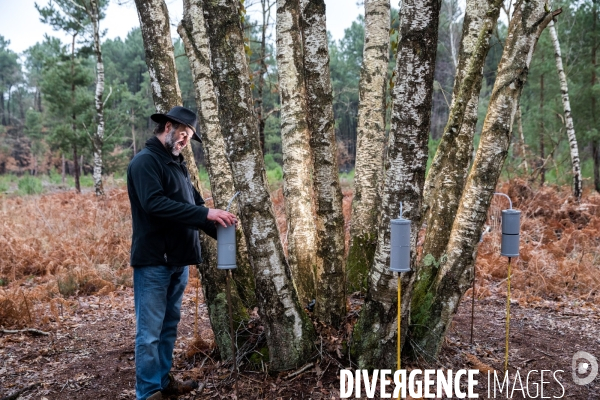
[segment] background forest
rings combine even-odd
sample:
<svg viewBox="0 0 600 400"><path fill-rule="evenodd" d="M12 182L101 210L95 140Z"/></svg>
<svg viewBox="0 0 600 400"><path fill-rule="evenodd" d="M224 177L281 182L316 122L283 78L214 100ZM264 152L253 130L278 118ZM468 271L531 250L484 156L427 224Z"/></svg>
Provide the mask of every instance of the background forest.
<svg viewBox="0 0 600 400"><path fill-rule="evenodd" d="M0 175L0 192L13 192L17 187L18 177L27 177L18 187L26 193L37 193L50 184L73 187L80 174L83 187L92 186L93 152L92 133L96 131L94 112L95 64L92 37L84 30L74 37L74 47L48 35L21 55L11 51L10 38L0 37ZM545 30L536 49L521 100L522 121L515 121L513 145L503 171L503 177L523 176L533 181L561 185L570 184L571 165L553 49L549 30ZM151 135L152 125L149 116L154 110L140 29L136 27L124 38L102 40L105 80L105 138L103 146L104 175L122 176L129 161ZM563 1L554 5L564 10L556 22L570 92L573 118L581 156L584 185L600 190L598 151L600 135L595 124L600 105L596 100L600 87L596 77L596 51L600 38L600 28L596 28L598 17L592 1ZM282 179L278 83L274 44L274 13L266 9L263 21L246 16L247 54L252 72L252 85L256 108L260 113L264 138L265 162L270 183L276 185ZM333 87L339 170L351 180L353 173L357 131L358 87L364 44L364 22L361 15L346 31L342 40L330 42L330 68ZM457 62L464 11L457 0L443 0L440 17L429 150L433 156L447 120ZM484 68L484 79L479 102L478 135L485 115L507 31L506 18L500 18ZM196 110L192 77L181 39L174 39L179 81L185 106ZM392 44L397 36L398 10L392 9ZM203 162L202 147L194 146L194 154L200 166ZM201 179L208 185L206 172L201 168ZM391 56L389 71L393 70L395 57ZM524 146L519 142L521 125ZM261 3L248 6L260 9Z"/></svg>

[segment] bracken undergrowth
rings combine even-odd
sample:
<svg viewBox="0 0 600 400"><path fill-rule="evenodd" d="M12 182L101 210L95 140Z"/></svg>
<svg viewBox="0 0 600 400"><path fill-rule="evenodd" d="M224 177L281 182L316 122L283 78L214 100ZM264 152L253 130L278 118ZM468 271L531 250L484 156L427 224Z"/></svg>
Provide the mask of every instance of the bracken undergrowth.
<svg viewBox="0 0 600 400"><path fill-rule="evenodd" d="M0 327L40 326L68 308L78 295L107 294L120 287L132 285L132 273L129 264L131 229L130 208L126 190L119 187L108 192L106 196L98 198L92 193L80 194L70 192L18 197L0 197ZM600 298L600 195L586 191L580 203L573 201L568 188L547 187L533 188L526 181L517 179L499 185L498 190L511 195L514 208L522 210L521 256L512 260L511 284L513 297L523 303L549 299L555 300L565 298L594 302ZM480 298L492 294L503 295L506 291L507 258L500 256L500 212L507 207L506 199L494 197L486 224L491 228L479 248L477 262L476 296ZM272 192L274 208L285 250L287 225L282 190ZM346 244L348 244L352 190L344 188L344 209L346 224Z"/></svg>

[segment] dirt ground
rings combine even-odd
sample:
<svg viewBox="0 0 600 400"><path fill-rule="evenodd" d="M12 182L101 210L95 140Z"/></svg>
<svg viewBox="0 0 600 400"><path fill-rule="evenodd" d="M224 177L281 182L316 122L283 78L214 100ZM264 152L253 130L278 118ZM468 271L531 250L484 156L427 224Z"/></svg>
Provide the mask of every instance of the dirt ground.
<svg viewBox="0 0 600 400"><path fill-rule="evenodd" d="M47 336L28 332L0 334L0 398L5 399L16 393L21 393L19 399L134 399L134 335L135 327L132 290L127 288L102 296L81 296L61 310L57 320L52 322ZM514 302L511 309L510 362L511 378L519 370L523 383L528 372L535 370L564 370L556 376L564 387L564 393L551 375L547 375L544 396L582 400L600 399L600 377L584 387L573 384L571 361L573 354L580 349L600 357L600 310L592 305L584 305L568 301L544 301L524 307ZM471 297L465 296L437 362L428 363L424 360L407 368L480 369L479 384L475 389L481 398L488 398L487 370L503 370L505 343L505 300L496 295L475 301L474 345L470 345ZM294 371L273 375L242 369L238 383L238 399L340 399L339 369L350 367L347 357L334 354L318 353L312 365L300 374ZM186 399L233 399L233 378L229 370L209 354L198 352L189 358L195 323L195 290L189 286L184 299L182 320L176 350L174 370L179 378L194 377L205 383L204 391L191 393ZM210 329L205 305L200 301L197 330L202 332ZM531 382L540 378L534 373L529 385L531 397L535 394ZM530 398L522 396L517 384L513 399Z"/></svg>

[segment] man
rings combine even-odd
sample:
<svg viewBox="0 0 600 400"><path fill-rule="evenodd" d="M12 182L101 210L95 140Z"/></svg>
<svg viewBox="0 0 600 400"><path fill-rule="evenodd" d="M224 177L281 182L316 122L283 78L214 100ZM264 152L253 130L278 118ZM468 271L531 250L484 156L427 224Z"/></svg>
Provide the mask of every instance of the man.
<svg viewBox="0 0 600 400"><path fill-rule="evenodd" d="M236 217L229 212L205 207L204 201L191 183L186 165L180 153L191 139L201 141L195 130L197 118L195 113L178 105L165 114L155 114L150 117L158 124L154 132L155 136L147 141L145 149L135 156L129 165L127 173L128 192L131 205L133 230L131 253L131 264L134 269L134 297L136 317L135 361L136 367L136 396L138 400L154 400L187 393L199 386L193 381L179 382L169 373L172 365L172 354L176 338L182 299L188 278L188 266L202 262L198 233L199 228L216 239L216 223L227 226L237 223Z"/></svg>

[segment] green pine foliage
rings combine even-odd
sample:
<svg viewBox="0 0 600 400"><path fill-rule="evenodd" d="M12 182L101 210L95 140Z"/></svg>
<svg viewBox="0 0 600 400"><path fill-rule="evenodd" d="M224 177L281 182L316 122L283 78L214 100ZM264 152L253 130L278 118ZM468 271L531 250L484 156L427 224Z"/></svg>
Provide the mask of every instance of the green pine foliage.
<svg viewBox="0 0 600 400"><path fill-rule="evenodd" d="M47 35L20 56L11 50L10 38L0 36L0 174L32 175L45 174L48 185L62 185L62 154L66 160L67 184L73 180L73 147L83 159L83 176L91 174L92 159L90 135L95 131L94 114L95 63L90 45L89 32L80 27L89 23L86 16L71 9L70 15L58 12L58 7L72 7L72 0L58 0L38 8L41 20L75 37L75 52L71 55L71 44ZM547 30L542 35L532 61L528 79L521 98L522 120L526 151L521 155L516 120L513 126L513 145L503 171L504 178L520 176L533 182L540 182L543 163L546 184L570 185L571 164L552 44ZM140 28L134 28L123 38L103 40L102 47L105 70L105 121L104 165L106 174L122 175L129 161L152 135L153 124L149 118L154 109ZM595 172L600 186L600 158L594 162L594 154L600 153L600 131L598 127L600 90L597 66L599 61L600 27L598 0L563 0L552 2L552 7L564 10L555 20L569 86L572 111L581 159L585 187L594 187ZM329 48L339 166L343 179L351 185L356 147L357 114L359 98L358 86L364 47L364 20L362 16L349 24L340 40L330 39ZM247 38L246 48L257 115L262 106L265 160L268 178L273 187L280 185L282 174L279 101L273 24L275 13L271 11L264 48L262 48L262 18L254 13L245 15L243 22ZM430 155L434 153L445 125L452 96L456 57L462 31L462 1L443 0L439 29L431 128ZM492 45L486 60L478 113L479 119L474 145L477 146L507 32L507 19L502 17L492 37ZM187 58L180 40L175 38L174 45L178 75L184 105L196 110L193 83ZM391 9L389 88L393 87L398 35L398 9ZM19 190L16 181L3 180L0 192ZM194 143L194 152L200 166L204 161L202 146ZM31 183L21 183L23 193L36 192L38 185ZM544 144L544 164L541 158L541 138ZM388 92L388 118L391 99ZM204 171L203 182L209 183Z"/></svg>

